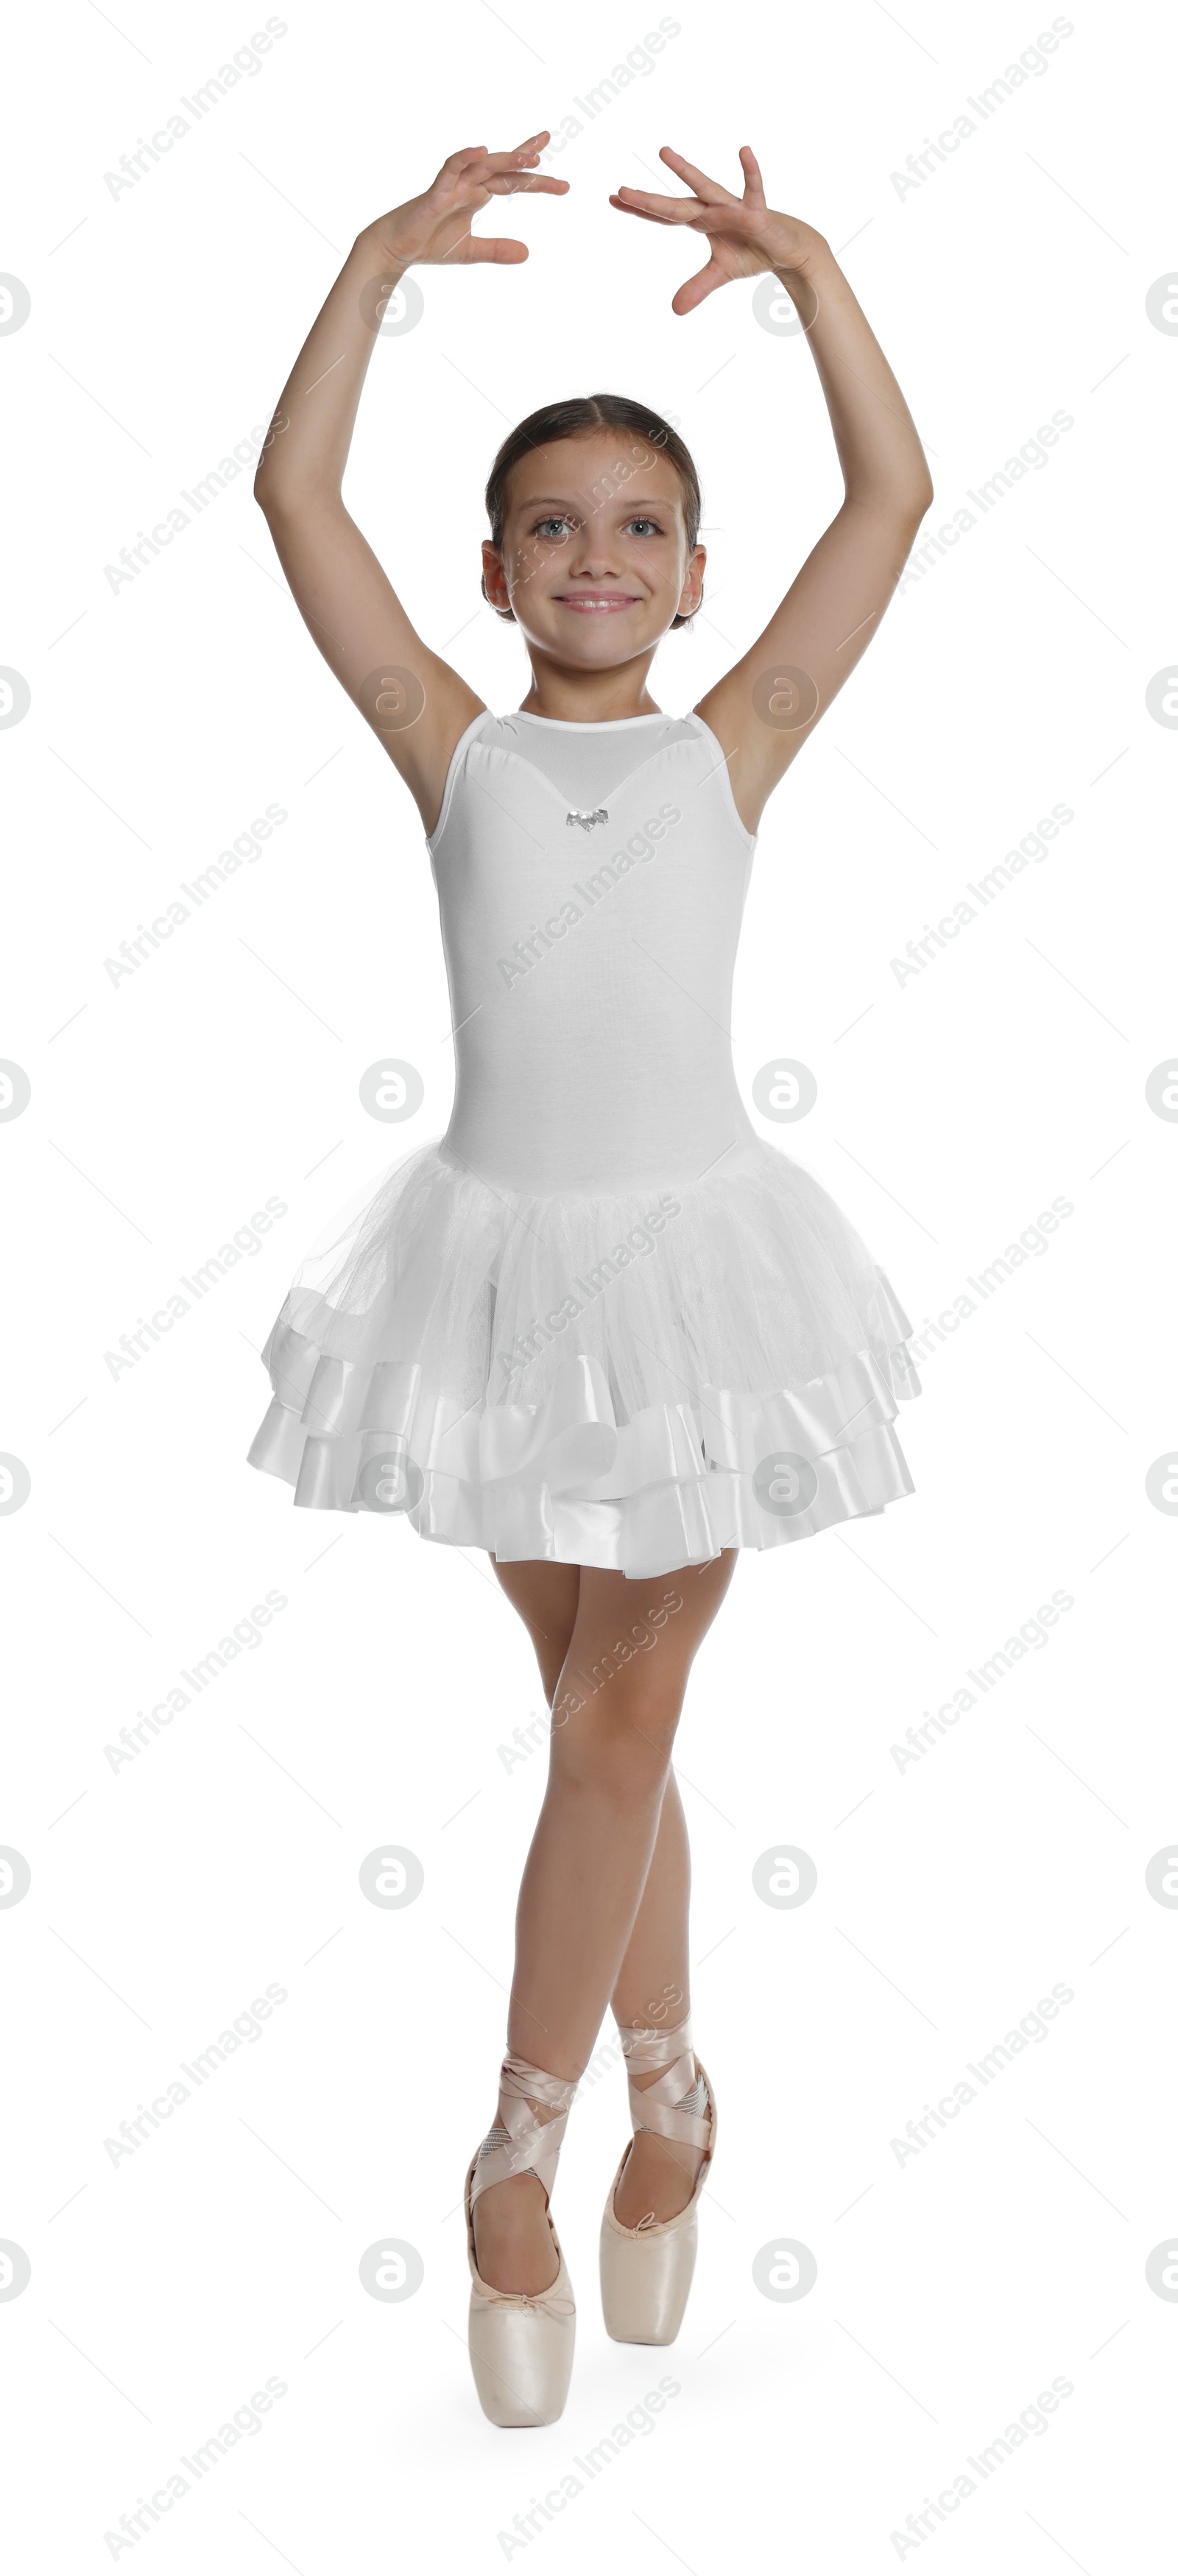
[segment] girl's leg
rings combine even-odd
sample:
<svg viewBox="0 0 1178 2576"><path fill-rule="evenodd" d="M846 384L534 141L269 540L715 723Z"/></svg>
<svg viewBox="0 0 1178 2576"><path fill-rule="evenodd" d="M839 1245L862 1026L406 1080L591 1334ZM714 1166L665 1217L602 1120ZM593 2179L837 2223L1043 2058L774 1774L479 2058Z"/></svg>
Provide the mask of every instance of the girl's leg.
<svg viewBox="0 0 1178 2576"><path fill-rule="evenodd" d="M615 2018L622 2027L673 2027L690 2012L687 1944L690 1866L686 1821L673 1771L664 1792L656 1838L635 1922L611 2001ZM496 1568L500 1582L529 1627L550 1706L573 1628L579 1587L578 1569L523 1562ZM615 2197L616 2212L623 2225L635 2226L648 2210L661 2221L676 2215L691 2195L703 2152L644 2132L636 2138ZM640 2089L658 2077L636 2078Z"/></svg>
<svg viewBox="0 0 1178 2576"><path fill-rule="evenodd" d="M479 2196L473 2212L476 2258L481 2276L490 2286L534 2294L550 2286L557 2275L545 2215L544 2189L535 2177L524 2174L489 2188ZM579 1596L580 1568L528 1560L500 1562L490 1558L498 1582L526 1625L537 1657L546 1703L550 1711L575 1625ZM542 2045L529 2048L513 2038L508 2043L531 2062L556 2073L555 2061L550 2067ZM542 2121L548 2116L543 2105L532 2103L531 2108Z"/></svg>
<svg viewBox="0 0 1178 2576"><path fill-rule="evenodd" d="M575 1616L554 1698L548 1787L521 1884L508 2041L511 2051L567 2080L580 2077L629 1948L658 1834L673 1741L691 1663L732 1577L736 1551L727 1551L712 1564L642 1581L595 1569L580 1568ZM536 2292L551 2285L554 2267L541 2187L532 2177L519 2177L483 2192L477 2204L477 2253L481 2275L494 2287ZM552 1653L561 1595L543 1580L568 1568L495 1569L548 1653ZM669 1855L685 1893L677 1798L668 1816ZM641 2018L670 1975L664 1970L636 2007ZM652 1903L651 1936L657 1939L659 1909Z"/></svg>
<svg viewBox="0 0 1178 2576"><path fill-rule="evenodd" d="M673 1770L664 1791L656 1843L637 1914L610 2003L619 2028L675 2029L691 2010L688 1929L691 1875L687 1825ZM676 2215L690 2200L704 2151L647 2131L636 2134L614 2197L615 2212L622 2225L636 2228L647 2214L662 2222ZM659 2080L657 2072L632 2078L640 2090Z"/></svg>
<svg viewBox="0 0 1178 2576"><path fill-rule="evenodd" d="M577 1566L536 1561L510 1561L500 1565L493 1557L490 1562L500 1585L526 1625L537 1657L547 1706L550 1710L573 1631L579 1599L580 1570Z"/></svg>

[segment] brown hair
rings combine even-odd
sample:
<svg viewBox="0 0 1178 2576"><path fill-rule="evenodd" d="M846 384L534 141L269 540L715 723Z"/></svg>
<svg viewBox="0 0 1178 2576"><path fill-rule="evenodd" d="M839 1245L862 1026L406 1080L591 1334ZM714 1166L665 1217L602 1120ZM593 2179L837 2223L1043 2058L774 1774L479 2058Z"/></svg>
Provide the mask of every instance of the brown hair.
<svg viewBox="0 0 1178 2576"><path fill-rule="evenodd" d="M494 460L484 493L493 546L501 548L509 500L511 472L527 453L547 444L588 434L601 426L629 431L666 456L678 476L682 492L689 553L697 543L702 507L698 473L688 448L673 427L648 407L627 397L599 393L547 405L533 413L506 436ZM671 627L681 627L691 622L690 616L676 615ZM480 587L487 598L485 577Z"/></svg>

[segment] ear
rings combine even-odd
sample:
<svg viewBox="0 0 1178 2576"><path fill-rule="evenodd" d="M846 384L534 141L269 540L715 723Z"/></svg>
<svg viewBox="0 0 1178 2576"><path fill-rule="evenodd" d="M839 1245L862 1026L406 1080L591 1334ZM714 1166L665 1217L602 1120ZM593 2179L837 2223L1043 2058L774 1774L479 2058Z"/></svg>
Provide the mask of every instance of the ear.
<svg viewBox="0 0 1178 2576"><path fill-rule="evenodd" d="M480 584L483 596L495 609L499 616L514 622L514 615L509 605L500 605L500 598L493 598L487 579L488 573L500 597L506 602L506 585L504 579L501 555L490 539L482 541L482 556L483 570Z"/></svg>
<svg viewBox="0 0 1178 2576"><path fill-rule="evenodd" d="M707 548L698 544L691 551L680 596L680 604L675 622L689 622L702 605L703 576L706 564ZM683 607L684 596L698 585L698 594L691 608Z"/></svg>
<svg viewBox="0 0 1178 2576"><path fill-rule="evenodd" d="M516 622L513 611L510 606L502 608L497 606L490 598L486 584L485 576L480 577L480 589L485 600L495 608L495 613L506 622Z"/></svg>

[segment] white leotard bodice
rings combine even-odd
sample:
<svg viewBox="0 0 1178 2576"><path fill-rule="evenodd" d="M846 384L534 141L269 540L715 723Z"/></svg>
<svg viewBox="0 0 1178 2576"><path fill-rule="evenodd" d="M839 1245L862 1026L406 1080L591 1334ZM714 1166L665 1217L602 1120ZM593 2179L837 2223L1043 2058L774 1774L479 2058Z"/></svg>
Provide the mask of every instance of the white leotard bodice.
<svg viewBox="0 0 1178 2576"><path fill-rule="evenodd" d="M624 1192L699 1179L735 1148L756 1140L734 1077L730 1033L733 971L755 840L739 822L722 747L701 717L658 714L596 725L484 712L466 729L453 754L438 822L428 842L438 895L454 1027L457 1092L442 1151L499 1188L543 1195Z"/></svg>

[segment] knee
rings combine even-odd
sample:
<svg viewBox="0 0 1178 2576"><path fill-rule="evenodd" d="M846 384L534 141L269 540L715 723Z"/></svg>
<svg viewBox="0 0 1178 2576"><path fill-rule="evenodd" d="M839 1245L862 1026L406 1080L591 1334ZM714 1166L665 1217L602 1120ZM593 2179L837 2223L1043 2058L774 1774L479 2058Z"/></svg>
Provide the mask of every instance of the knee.
<svg viewBox="0 0 1178 2576"><path fill-rule="evenodd" d="M567 1783L589 1788L626 1806L647 1794L661 1794L669 1767L683 1693L670 1678L640 1673L615 1676L577 1706L569 1693L559 1700L553 1717L551 1755L553 1770Z"/></svg>

